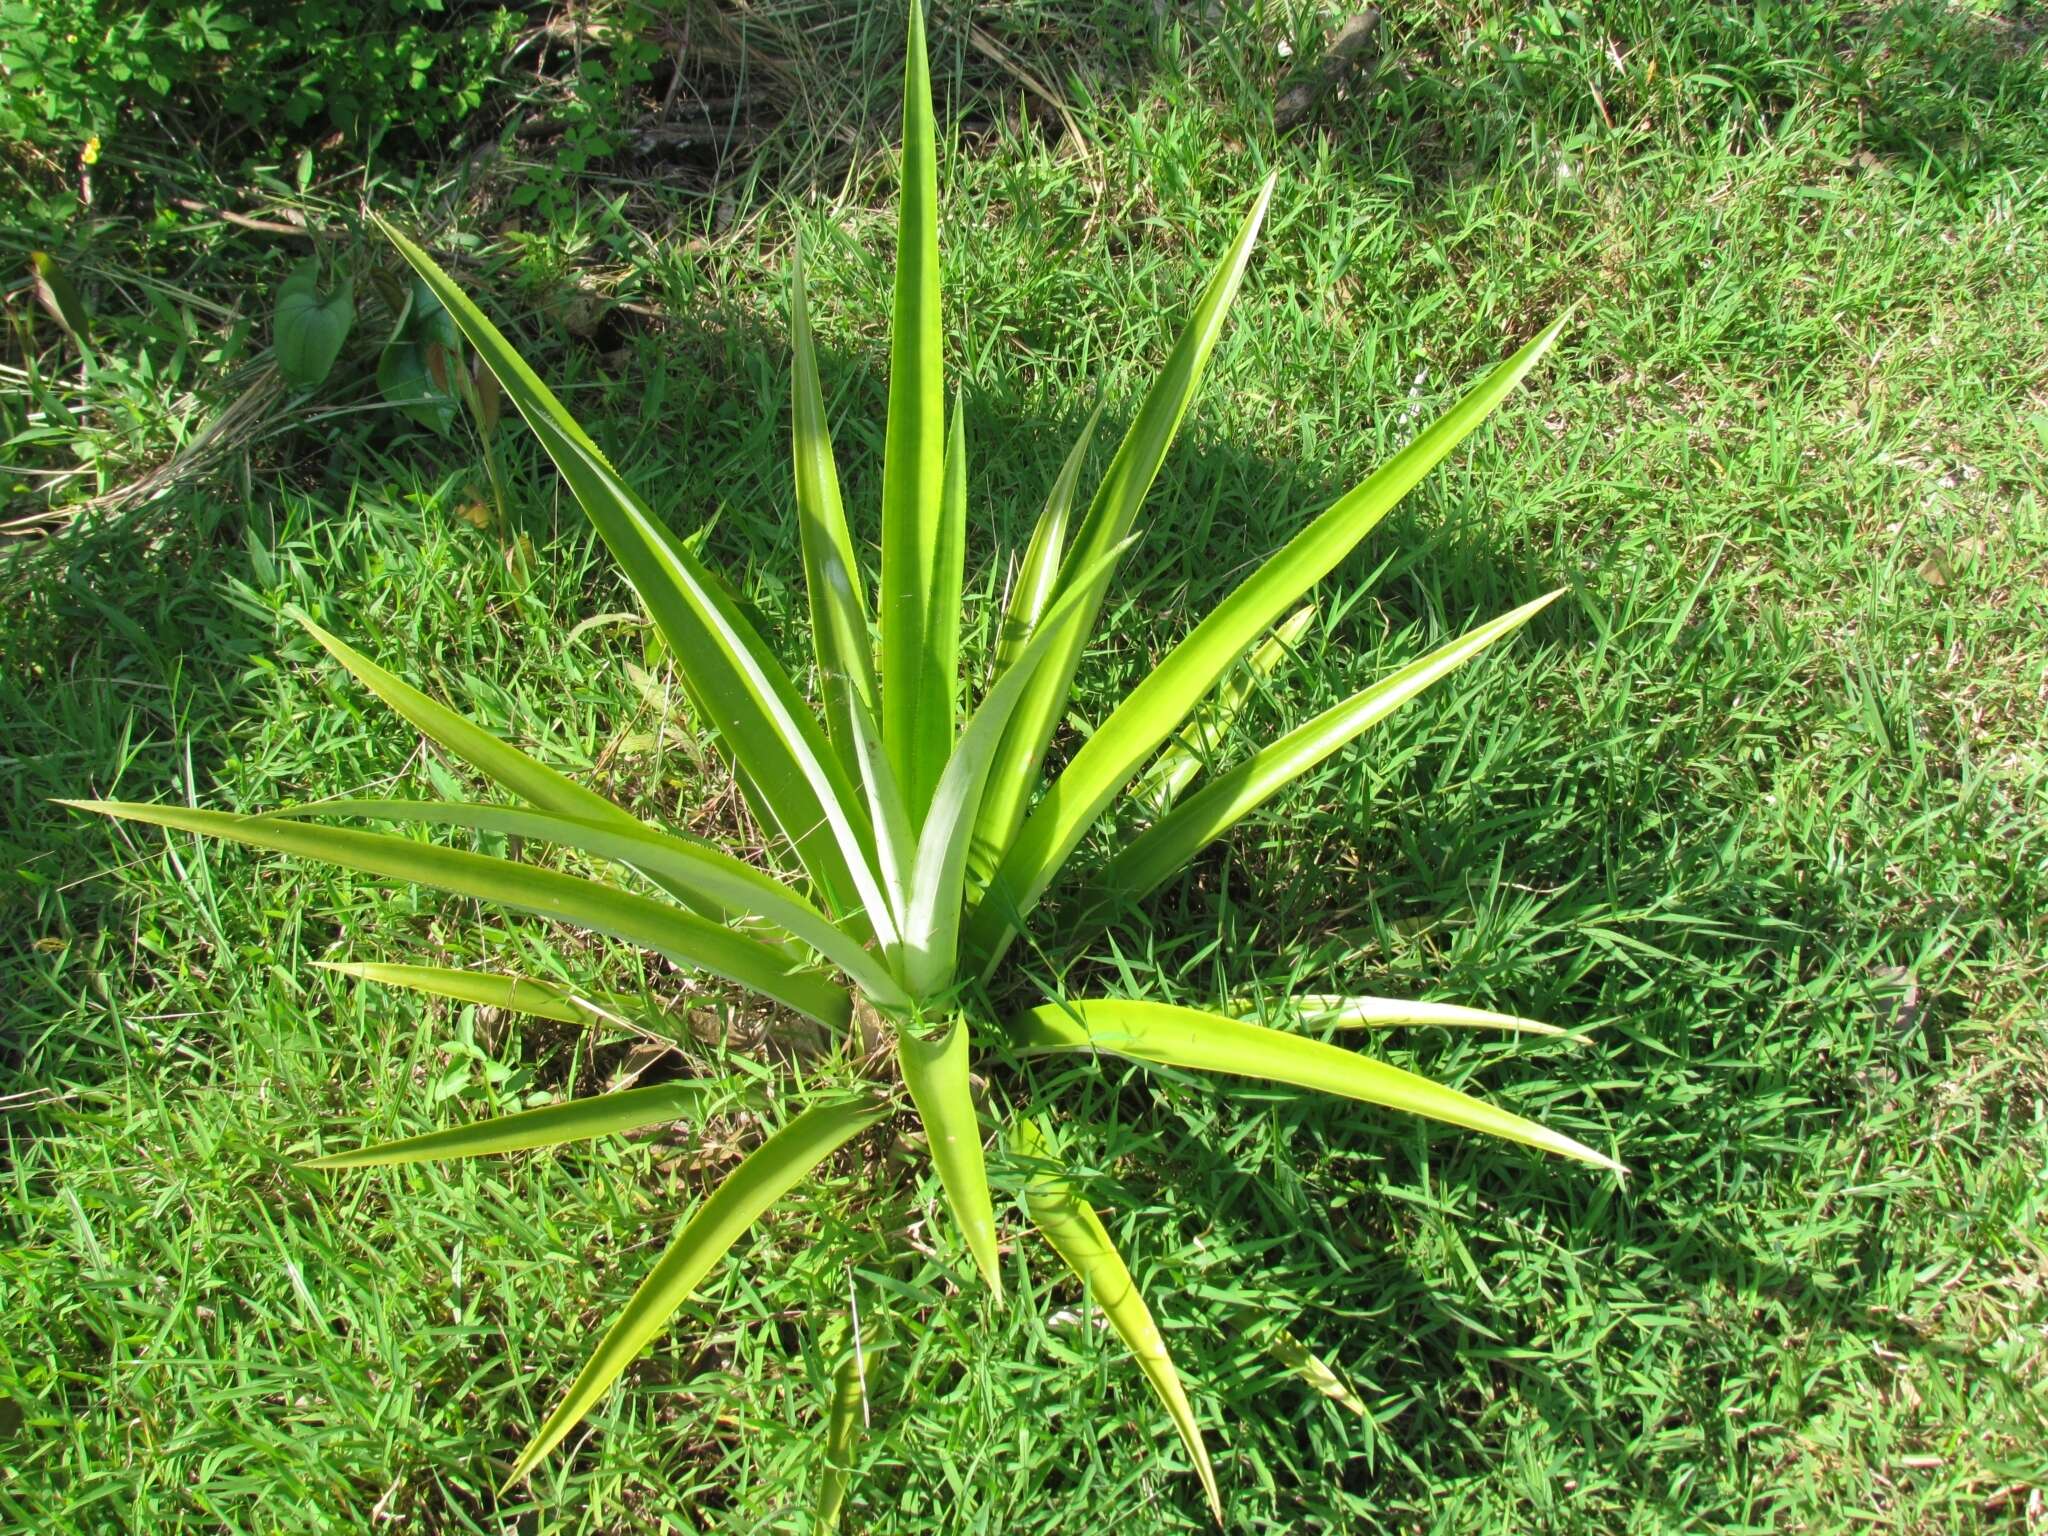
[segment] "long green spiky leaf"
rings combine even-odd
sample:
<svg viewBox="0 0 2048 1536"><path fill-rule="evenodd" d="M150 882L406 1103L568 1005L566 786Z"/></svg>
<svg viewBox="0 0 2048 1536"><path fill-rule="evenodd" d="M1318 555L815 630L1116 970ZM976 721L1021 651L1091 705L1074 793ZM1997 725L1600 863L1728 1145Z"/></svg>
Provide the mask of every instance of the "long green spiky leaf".
<svg viewBox="0 0 2048 1536"><path fill-rule="evenodd" d="M306 1160L300 1166L318 1169L344 1169L506 1153L631 1132L676 1120L702 1107L708 1098L731 1093L731 1079L678 1082L599 1095L484 1120L467 1125Z"/></svg>
<svg viewBox="0 0 2048 1536"><path fill-rule="evenodd" d="M637 824L597 823L584 818L486 804L382 799L315 802L271 813L272 817L339 817L460 827L553 844L624 863L664 882L690 904L756 918L803 942L837 966L883 1007L902 1007L910 1001L883 964L855 938L794 890L720 849Z"/></svg>
<svg viewBox="0 0 2048 1536"><path fill-rule="evenodd" d="M930 607L936 593L959 582L939 569L947 550L943 502L945 439L935 133L921 0L912 0L903 87L901 182L882 496L881 667L883 737L914 826L921 824L924 806L951 747L953 677L939 675Z"/></svg>
<svg viewBox="0 0 2048 1536"><path fill-rule="evenodd" d="M1132 1353L1151 1388L1164 1405L1195 1466L1217 1524L1223 1521L1220 1496L1203 1438L1162 1335L1117 1248L1098 1216L1055 1163L1055 1156L1041 1128L1030 1118L1021 1118L1012 1129L1011 1144L1016 1154L1037 1164L1027 1182L1025 1203L1029 1218L1083 1283Z"/></svg>
<svg viewBox="0 0 2048 1536"><path fill-rule="evenodd" d="M1023 1014L1011 1028L1021 1049L1033 1052L1103 1052L1170 1067L1263 1079L1367 1102L1488 1134L1619 1172L1622 1166L1610 1157L1546 1127L1399 1068L1322 1041L1199 1010L1158 1003L1105 999L1042 1006Z"/></svg>
<svg viewBox="0 0 2048 1536"><path fill-rule="evenodd" d="M846 1026L852 1003L846 989L817 974L790 970L788 956L687 911L597 882L495 858L388 835L158 804L60 801L79 810L184 831L338 865L393 880L418 884L518 909L655 950L681 965L702 969L779 1001L834 1029Z"/></svg>
<svg viewBox="0 0 2048 1536"><path fill-rule="evenodd" d="M1242 278L1277 180L1277 171L1262 187L1233 244L1210 277L1174 347L1115 455L1063 562L1059 585L1126 539L1195 394ZM1062 716L1096 613L1092 608L1040 671L1019 707L990 774L974 841L1000 864L1022 822L1049 743Z"/></svg>
<svg viewBox="0 0 2048 1536"><path fill-rule="evenodd" d="M868 1098L812 1107L796 1117L746 1158L696 1210L612 1324L565 1395L520 1454L505 1481L514 1484L554 1449L599 1401L628 1366L667 1325L675 1311L756 1219L849 1139L886 1116L887 1108Z"/></svg>
<svg viewBox="0 0 2048 1536"><path fill-rule="evenodd" d="M1296 646L1314 618L1315 605L1306 605L1291 615L1247 657L1238 672L1219 684L1209 701L1192 716L1185 730L1173 738L1132 789L1132 796L1154 819L1165 814L1188 784L1216 757L1259 682L1270 677Z"/></svg>
<svg viewBox="0 0 2048 1536"><path fill-rule="evenodd" d="M512 793L542 809L624 828L642 829L646 825L620 807L533 759L404 681L303 615L294 615L301 626L375 696L437 744ZM714 921L726 921L727 913L721 908L697 907ZM655 882L689 904L692 899L654 875Z"/></svg>
<svg viewBox="0 0 2048 1536"><path fill-rule="evenodd" d="M1080 476L1105 406L1100 401L1089 416L1053 484L1029 542L1012 579L990 677L991 684L1016 661L1055 596L1066 539L1066 531Z"/></svg>
<svg viewBox="0 0 2048 1536"><path fill-rule="evenodd" d="M877 691L863 579L843 507L830 433L823 402L810 323L801 247L794 259L792 314L792 429L795 490L814 644L830 735L850 775L855 769L849 690L854 690L873 707Z"/></svg>
<svg viewBox="0 0 2048 1536"><path fill-rule="evenodd" d="M883 921L861 821L853 815L854 796L843 766L782 667L708 570L645 506L496 328L425 252L381 220L379 227L435 293L535 433L637 592L688 682L701 717L720 732L757 796L838 915L864 911Z"/></svg>
<svg viewBox="0 0 2048 1536"><path fill-rule="evenodd" d="M594 996L580 1002L576 993L557 984L455 968L403 963L315 962L316 967L359 979L421 992L446 999L570 1023L584 1023L610 1014L626 1000Z"/></svg>
<svg viewBox="0 0 2048 1536"><path fill-rule="evenodd" d="M1453 1004L1359 995L1298 995L1286 1000L1285 1010L1302 1024L1324 1025L1341 1029L1417 1026L1451 1028L1483 1028L1544 1037L1571 1037L1567 1030L1545 1022ZM1250 1003L1234 1010L1247 1017L1264 1011L1255 1003Z"/></svg>
<svg viewBox="0 0 2048 1536"><path fill-rule="evenodd" d="M995 684L976 711L940 781L918 843L903 934L904 969L910 988L924 998L934 996L952 985L957 965L959 928L971 845L969 834L992 760L1017 702L1046 657L1099 594L1125 547L1120 545L1098 560L1055 600L1016 663Z"/></svg>
<svg viewBox="0 0 2048 1536"><path fill-rule="evenodd" d="M1007 852L977 911L968 941L991 972L1016 930L1085 833L1148 756L1174 731L1227 669L1259 635L1338 563L1420 479L1491 414L1553 344L1569 316L1554 323L1494 370L1448 412L1357 487L1337 501L1218 604L1132 691L1088 739L1038 803Z"/></svg>
<svg viewBox="0 0 2048 1536"><path fill-rule="evenodd" d="M999 1301L1002 1295L993 1206L985 1170L981 1132L972 1098L969 1077L969 1031L965 1019L956 1017L937 1041L923 1041L907 1028L897 1030L899 1066L927 1134L932 1160L971 1256Z"/></svg>
<svg viewBox="0 0 2048 1536"><path fill-rule="evenodd" d="M375 696L430 739L512 793L543 809L593 820L640 826L639 821L614 803L544 765L409 684L303 615L293 614L299 625Z"/></svg>
<svg viewBox="0 0 2048 1536"><path fill-rule="evenodd" d="M1102 872L1103 886L1134 898L1144 895L1268 799L1435 683L1523 624L1561 595L1561 588L1505 614L1405 666L1284 735L1246 761L1219 776L1125 847Z"/></svg>

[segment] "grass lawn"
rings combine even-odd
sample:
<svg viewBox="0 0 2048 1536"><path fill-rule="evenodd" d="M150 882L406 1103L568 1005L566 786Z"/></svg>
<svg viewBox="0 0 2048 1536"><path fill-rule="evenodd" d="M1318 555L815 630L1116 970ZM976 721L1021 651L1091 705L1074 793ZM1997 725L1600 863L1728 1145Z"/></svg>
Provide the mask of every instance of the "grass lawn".
<svg viewBox="0 0 2048 1536"><path fill-rule="evenodd" d="M1282 173L1258 255L1087 661L1059 756L1251 566L1513 347L1575 303L1566 338L1518 396L1323 585L1297 668L1258 694L1237 745L1270 736L1485 617L1566 586L1530 627L1369 735L1106 930L1048 911L1013 984L1193 1001L1285 987L1459 1001L1571 1025L1576 1040L1394 1031L1361 1044L1621 1156L1627 1181L1470 1135L1289 1091L1133 1068L1037 1067L995 1085L1011 1103L1055 1105L1069 1151L1161 1322L1207 1432L1233 1531L2048 1531L2048 32L2027 5L1431 4L1389 8L1365 72L1281 131L1273 103L1319 52L1329 16L1026 5L936 12L947 324L970 436L969 644L987 642L1005 569L1094 401L1113 445L1262 176ZM810 1070L793 1027L657 962L477 905L55 809L51 797L116 796L245 811L348 792L480 794L479 785L361 691L285 615L293 607L620 802L712 836L745 835L745 811L629 617L633 599L530 440L506 439L508 529L478 528L479 453L384 411L366 374L250 433L156 501L0 548L0 1529L59 1531L808 1531L832 1378L855 1308L875 1361L848 1530L1150 1533L1210 1524L1166 1417L1056 1259L1000 1201L1010 1305L989 1303L920 1156L873 1137L755 1229L562 1453L503 1495L501 1473L691 1205L758 1136L744 1113L584 1149L355 1174L301 1173L297 1159L624 1082L730 1069L788 1088ZM807 641L788 454L790 253L801 235L850 516L875 539L895 189L882 83L849 146L705 189L608 166L548 172L546 199L512 208L516 167L351 168L307 192L315 217L362 192L442 250L651 502L702 546L799 664ZM155 221L111 206L79 284L116 341L66 422L39 403L77 370L60 334L17 313L4 422L20 472L92 451L58 501L140 471L191 432L187 395L220 403L253 386L207 350L266 307L301 244L219 220ZM423 958L646 990L688 1025L685 1050L369 987L313 962ZM849 80L890 80L899 30L768 8ZM1354 1413L1289 1368L1285 1332L1350 1383Z"/></svg>

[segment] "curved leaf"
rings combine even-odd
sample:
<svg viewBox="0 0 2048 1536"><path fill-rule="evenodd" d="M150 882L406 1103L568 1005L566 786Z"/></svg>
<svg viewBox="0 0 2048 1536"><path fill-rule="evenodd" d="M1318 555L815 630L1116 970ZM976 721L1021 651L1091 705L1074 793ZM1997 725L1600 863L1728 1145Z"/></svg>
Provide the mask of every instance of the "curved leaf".
<svg viewBox="0 0 2048 1536"><path fill-rule="evenodd" d="M1513 631L1562 594L1560 588L1486 624L1402 668L1277 739L1248 760L1216 778L1124 848L1102 872L1102 884L1136 898L1150 891L1200 850L1293 781L1500 638Z"/></svg>
<svg viewBox="0 0 2048 1536"><path fill-rule="evenodd" d="M621 807L532 758L406 682L301 613L291 613L297 623L381 701L440 746L510 792L541 808L562 814L638 828L643 824Z"/></svg>
<svg viewBox="0 0 2048 1536"><path fill-rule="evenodd" d="M993 1207L986 1176L980 1125L973 1103L969 1077L969 1030L964 1019L956 1017L942 1037L928 1043L905 1028L897 1032L898 1058L902 1073L927 1134L932 1159L969 1251L999 1301L1002 1293Z"/></svg>
<svg viewBox="0 0 2048 1536"><path fill-rule="evenodd" d="M1030 1176L1024 1197L1029 1217L1072 1271L1079 1277L1134 1356L1147 1381L1168 1412L1193 1462L1218 1525L1223 1521L1220 1497L1204 1442L1164 1340L1125 1263L1099 1218L1061 1171L1044 1166L1055 1158L1040 1127L1027 1118L1018 1120L1010 1140L1016 1154L1041 1164Z"/></svg>
<svg viewBox="0 0 2048 1536"><path fill-rule="evenodd" d="M291 617L378 699L439 746L523 800L548 811L639 831L646 825L618 805L548 767L396 676L304 615L295 611ZM723 922L728 914L721 909L700 908L707 917ZM686 904L693 904L688 896L652 877Z"/></svg>
<svg viewBox="0 0 2048 1536"><path fill-rule="evenodd" d="M836 1030L850 1022L851 1000L845 989L816 974L789 970L787 955L689 912L597 882L500 859L388 835L155 804L60 801L76 809L206 835L502 904L653 949L679 964L702 969L779 1001Z"/></svg>
<svg viewBox="0 0 2048 1536"><path fill-rule="evenodd" d="M1195 1009L1157 1003L1106 999L1042 1006L1023 1015L1011 1028L1020 1048L1031 1052L1100 1051L1171 1067L1264 1079L1366 1102L1464 1127L1622 1173L1616 1160L1541 1125L1394 1066L1318 1040Z"/></svg>
<svg viewBox="0 0 2048 1536"><path fill-rule="evenodd" d="M343 1169L507 1153L634 1131L681 1118L714 1093L731 1089L732 1079L675 1082L588 1097L303 1161L302 1168Z"/></svg>
<svg viewBox="0 0 2048 1536"><path fill-rule="evenodd" d="M907 1007L909 996L874 955L795 891L724 851L638 824L623 825L518 808L475 803L396 800L339 800L294 806L269 814L275 818L348 817L395 822L454 826L503 834L570 848L628 865L660 880L693 907L710 907L759 919L802 941L841 969L882 1007Z"/></svg>
<svg viewBox="0 0 2048 1536"><path fill-rule="evenodd" d="M1534 366L1559 336L1568 316L1557 321L1494 370L1449 411L1361 484L1338 500L1218 604L1133 690L1098 727L1044 794L1009 848L975 918L970 940L990 972L1014 935L1016 922L1032 908L1086 831L1149 755L1165 740L1258 634L1332 569L1418 481L1481 423Z"/></svg>
<svg viewBox="0 0 2048 1536"><path fill-rule="evenodd" d="M564 1397L521 1452L504 1482L517 1482L566 1437L639 1354L665 1328L674 1312L756 1219L849 1139L886 1116L888 1108L868 1098L814 1107L803 1112L748 1156L694 1212L605 1334Z"/></svg>

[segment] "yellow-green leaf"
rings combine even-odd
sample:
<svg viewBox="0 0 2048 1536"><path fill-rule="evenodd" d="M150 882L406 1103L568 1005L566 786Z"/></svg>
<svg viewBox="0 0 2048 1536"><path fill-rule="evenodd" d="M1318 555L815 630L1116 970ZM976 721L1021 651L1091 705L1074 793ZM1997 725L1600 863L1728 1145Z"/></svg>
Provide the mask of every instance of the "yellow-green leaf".
<svg viewBox="0 0 2048 1536"><path fill-rule="evenodd" d="M1287 1329L1280 1329L1267 1345L1271 1352L1299 1377L1317 1391L1360 1418L1368 1417L1367 1407L1345 1380L1318 1355L1306 1348Z"/></svg>
<svg viewBox="0 0 2048 1536"><path fill-rule="evenodd" d="M803 1112L747 1157L701 1205L680 1231L605 1334L566 1394L519 1455L505 1481L509 1485L524 1476L571 1432L650 1342L663 1331L676 1310L757 1218L849 1139L886 1116L887 1107L869 1098L812 1107Z"/></svg>
<svg viewBox="0 0 2048 1536"><path fill-rule="evenodd" d="M313 962L317 967L359 979L409 989L457 1001L569 1023L587 1023L593 1016L593 1006L577 1004L570 990L551 983L447 967L394 963Z"/></svg>
<svg viewBox="0 0 2048 1536"><path fill-rule="evenodd" d="M1430 686L1526 622L1561 594L1561 588L1487 623L1402 668L1275 740L1248 760L1217 777L1124 848L1101 873L1103 886L1135 898L1149 892L1198 852L1278 792Z"/></svg>
<svg viewBox="0 0 2048 1536"><path fill-rule="evenodd" d="M985 1170L981 1130L971 1093L969 1073L969 1030L965 1019L957 1017L935 1041L920 1040L908 1027L897 1032L899 1066L926 1131L931 1157L970 1254L999 1301L1002 1290L993 1207Z"/></svg>
<svg viewBox="0 0 2048 1536"><path fill-rule="evenodd" d="M1160 1003L1103 999L1045 1005L1023 1014L1011 1027L1019 1047L1031 1052L1104 1052L1170 1067L1263 1079L1367 1102L1478 1131L1622 1173L1618 1161L1560 1133L1408 1071L1322 1041L1199 1010Z"/></svg>
<svg viewBox="0 0 2048 1536"><path fill-rule="evenodd" d="M829 732L850 774L857 770L848 694L854 690L872 709L876 694L871 637L860 568L842 504L834 454L819 381L800 247L794 262L792 314L792 436L796 499L815 654L825 700Z"/></svg>
<svg viewBox="0 0 2048 1536"><path fill-rule="evenodd" d="M625 1133L673 1121L703 1107L707 1099L731 1094L732 1079L675 1082L583 1098L434 1132L307 1160L300 1166L321 1169L344 1169L506 1153Z"/></svg>
<svg viewBox="0 0 2048 1536"><path fill-rule="evenodd" d="M1417 1026L1452 1028L1490 1028L1534 1036L1567 1037L1569 1032L1559 1026L1511 1015L1452 1004L1361 995L1307 994L1288 998L1283 1007L1301 1023L1332 1026L1339 1029ZM1261 1011L1254 1005L1236 1010L1248 1016Z"/></svg>
<svg viewBox="0 0 2048 1536"><path fill-rule="evenodd" d="M1014 936L1016 921L1031 910L1087 830L1151 753L1176 729L1231 664L1284 612L1335 566L1419 480L1491 414L1561 335L1567 317L1556 322L1490 373L1455 406L1359 485L1328 508L1217 605L1106 717L1042 796L1007 851L979 907L967 940L989 974Z"/></svg>
<svg viewBox="0 0 2048 1536"><path fill-rule="evenodd" d="M1057 590L1067 590L1071 577L1126 540L1192 400L1241 282L1276 183L1277 172L1262 187L1228 252L1212 273L1174 347L1121 443L1063 562ZM1098 598L1045 663L1019 706L990 774L978 820L975 843L1005 867L1053 733L1063 715L1077 667L1099 608Z"/></svg>
<svg viewBox="0 0 2048 1536"><path fill-rule="evenodd" d="M1168 744L1131 790L1132 797L1152 818L1163 816L1195 776L1213 763L1260 681L1270 677L1297 645L1315 616L1314 604L1299 609L1249 654L1240 668L1218 685L1211 697Z"/></svg>
<svg viewBox="0 0 2048 1536"><path fill-rule="evenodd" d="M838 1531L850 1485L866 1390L865 1371L868 1353L850 1343L833 1375L832 1393L828 1406L824 1464L821 1470L813 1526L818 1536Z"/></svg>
<svg viewBox="0 0 2048 1536"><path fill-rule="evenodd" d="M631 489L497 329L423 250L381 220L379 226L440 301L536 435L661 631L702 719L720 733L754 794L822 890L826 907L840 917L862 912L885 920L885 909L869 865L871 846L842 763L781 665L719 581Z"/></svg>
<svg viewBox="0 0 2048 1536"><path fill-rule="evenodd" d="M1035 1122L1025 1117L1014 1125L1010 1142L1016 1154L1035 1163L1026 1187L1027 1214L1053 1248L1081 1280L1132 1353L1150 1386L1164 1405L1193 1462L1218 1525L1223 1519L1220 1497L1203 1438L1162 1335L1117 1248L1096 1213L1057 1166L1045 1134Z"/></svg>
<svg viewBox="0 0 2048 1536"><path fill-rule="evenodd" d="M921 0L912 0L903 87L901 182L882 495L881 640L882 731L889 758L915 829L951 748L953 677L940 674L931 614L934 595L960 578L940 570L948 551L944 530L944 433L936 148Z"/></svg>
<svg viewBox="0 0 2048 1536"><path fill-rule="evenodd" d="M348 817L462 827L571 848L625 864L657 880L695 910L717 910L771 924L770 935L792 935L836 965L884 1007L908 1006L908 995L875 956L796 891L718 848L632 822L597 821L577 816L478 803L395 800L342 800L310 803L271 813L273 817Z"/></svg>
<svg viewBox="0 0 2048 1536"><path fill-rule="evenodd" d="M354 869L387 879L423 885L519 909L656 950L682 965L701 968L781 1002L836 1030L850 1022L851 1000L845 989L815 973L790 969L788 955L691 913L602 883L500 859L398 837L269 818L245 816L156 804L62 801L75 808L111 817L176 829Z"/></svg>

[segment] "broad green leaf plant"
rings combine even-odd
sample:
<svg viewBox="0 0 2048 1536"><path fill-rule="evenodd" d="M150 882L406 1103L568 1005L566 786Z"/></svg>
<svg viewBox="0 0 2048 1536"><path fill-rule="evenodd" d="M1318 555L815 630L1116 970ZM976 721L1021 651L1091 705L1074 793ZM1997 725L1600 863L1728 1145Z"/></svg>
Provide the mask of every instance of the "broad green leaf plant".
<svg viewBox="0 0 2048 1536"><path fill-rule="evenodd" d="M637 816L493 736L308 620L305 627L365 688L503 792L503 803L378 799L331 801L255 817L141 802L82 802L82 808L436 888L617 939L749 991L847 1036L880 1034L861 1089L827 1095L783 1120L687 1219L508 1471L516 1482L557 1449L762 1214L847 1142L893 1115L915 1116L966 1254L998 1301L1003 1292L1002 1226L986 1169L996 1109L976 1101L974 1056L1109 1055L1140 1063L1286 1084L1405 1111L1618 1172L1613 1157L1531 1121L1321 1037L1331 1029L1425 1023L1545 1032L1547 1025L1446 1005L1318 995L1277 1011L1227 999L1215 1011L1109 997L1057 997L1005 1014L998 974L1015 939L1089 830L1128 791L1147 827L1100 871L1107 899L1138 899L1265 802L1424 689L1522 626L1558 594L1543 595L1421 658L1199 784L1259 676L1276 672L1312 617L1301 601L1419 480L1487 418L1552 345L1562 322L1542 331L1245 579L1144 677L1041 790L1040 773L1105 593L1237 293L1274 183L1260 190L1086 507L1077 498L1094 422L1070 455L1015 571L991 659L969 669L960 631L968 484L961 411L943 398L934 127L921 18L911 8L878 584L875 603L843 508L798 261L792 309L794 478L817 677L816 709L713 571L645 503L498 330L428 254L393 228L385 232L540 441L637 591L691 704L775 846L766 868ZM995 1139L1022 1174L1025 1212L1113 1325L1166 1410L1219 1522L1223 1508L1200 1426L1154 1318L1102 1221L1061 1167L1042 1122L1018 1116ZM332 1170L503 1152L628 1132L705 1112L707 1089L688 1082L614 1093L317 1159ZM425 965L354 964L354 977L571 1022L603 1020L635 1006L549 983ZM418 827L502 835L516 847L574 851L588 875L442 845ZM835 1512L845 1495L847 1411L837 1406L822 1507ZM971 670L987 676L977 701L962 683ZM399 824L405 835L338 823Z"/></svg>

